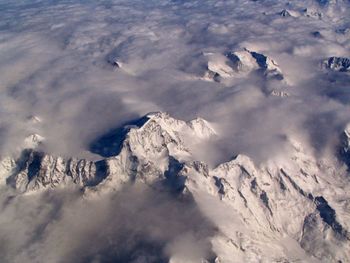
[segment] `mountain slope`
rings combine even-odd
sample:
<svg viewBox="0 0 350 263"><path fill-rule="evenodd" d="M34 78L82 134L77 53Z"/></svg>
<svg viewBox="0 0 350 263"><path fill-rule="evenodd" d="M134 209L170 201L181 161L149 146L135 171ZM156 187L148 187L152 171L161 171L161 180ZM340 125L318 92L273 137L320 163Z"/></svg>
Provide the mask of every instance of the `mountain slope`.
<svg viewBox="0 0 350 263"><path fill-rule="evenodd" d="M21 192L25 193L71 185L77 185L83 189L85 198L96 198L121 189L124 185L138 183L145 184L160 191L174 192L178 196L192 196L205 215L217 228L217 232L209 239L217 262L255 262L260 260L270 262L280 262L298 260L313 262L323 261L332 262L349 261L350 242L348 209L350 202L347 175L325 163L321 163L305 152L298 142L290 140L292 151L290 159L281 163L272 161L257 166L248 156L239 155L230 161L219 165L213 169L194 158L191 148L215 139L217 133L209 122L199 118L189 122L174 119L165 113L158 112L146 115L142 126L124 127L127 131L118 154L94 162L82 159L55 157L33 149L25 149L17 160L6 158L2 160L2 177L6 177L6 183ZM174 256L171 262L184 262Z"/></svg>

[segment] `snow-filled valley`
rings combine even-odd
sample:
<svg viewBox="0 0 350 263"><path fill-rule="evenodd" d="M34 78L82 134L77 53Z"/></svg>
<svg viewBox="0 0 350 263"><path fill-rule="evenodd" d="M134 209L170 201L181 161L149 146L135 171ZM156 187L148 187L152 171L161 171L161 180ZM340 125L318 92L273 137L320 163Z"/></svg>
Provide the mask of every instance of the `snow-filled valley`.
<svg viewBox="0 0 350 263"><path fill-rule="evenodd" d="M32 1L0 0L0 261L5 263L20 262L102 262L168 262L172 263L289 262L350 262L350 0L318 1L221 0L185 1L180 0Z"/></svg>

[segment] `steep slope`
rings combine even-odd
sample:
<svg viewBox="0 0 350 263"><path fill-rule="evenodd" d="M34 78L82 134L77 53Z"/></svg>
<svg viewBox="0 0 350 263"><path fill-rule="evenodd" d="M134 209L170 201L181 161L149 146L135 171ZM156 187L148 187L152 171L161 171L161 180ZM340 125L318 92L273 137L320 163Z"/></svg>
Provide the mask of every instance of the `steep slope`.
<svg viewBox="0 0 350 263"><path fill-rule="evenodd" d="M122 144L120 151L117 155L95 162L90 161L83 159L69 158L67 159L59 156L55 156L36 150L38 138L43 138L39 135L33 136L34 140L29 143L26 138L25 149L17 160L6 158L2 161L5 170L4 177L8 176L7 183L22 191L36 190L46 188L54 188L58 186L73 183L82 186L88 186L95 185L107 178L105 183L115 180L118 180L111 185L120 186L120 182L135 180L139 178L151 182L157 178L161 178L168 168L169 164L169 158L173 157L180 161L185 161L192 158L190 152L189 146L194 145L215 135L214 131L210 124L204 120L199 118L186 123L186 122L174 119L165 113L150 113L144 117L148 120L140 127L126 127L127 133Z"/></svg>
<svg viewBox="0 0 350 263"><path fill-rule="evenodd" d="M284 78L281 70L278 65L274 60L263 54L245 49L241 51L229 52L225 54L208 53L204 54L207 58L207 70L205 73L203 78L207 80L213 80L219 82L225 79L233 78L238 77L243 77L252 72L259 72L268 79L274 79L283 80Z"/></svg>
<svg viewBox="0 0 350 263"><path fill-rule="evenodd" d="M347 72L350 71L350 60L349 58L341 57L331 57L326 60L325 60L323 64L325 68L335 71L343 72Z"/></svg>
<svg viewBox="0 0 350 263"><path fill-rule="evenodd" d="M97 198L101 195L119 190L123 185L136 182L143 183L161 191L171 191L180 196L192 196L203 212L216 226L218 231L210 240L217 262L254 262L258 261L279 262L298 260L310 262L325 261L329 262L348 261L350 248L349 219L348 209L350 202L348 176L327 163L318 161L305 151L299 143L291 139L290 144L292 148L291 157L282 162L271 161L258 166L247 156L239 155L232 160L211 169L205 163L195 160L191 148L214 138L216 133L211 124L201 118L186 122L172 118L166 113L158 112L146 115L142 126L128 127L120 150L117 155L94 162L82 159L56 157L31 149L24 150L18 159L4 158L1 163L2 178L6 177L6 183L21 192L30 192L70 185L76 185L84 189L85 198ZM171 262L179 262L175 257Z"/></svg>

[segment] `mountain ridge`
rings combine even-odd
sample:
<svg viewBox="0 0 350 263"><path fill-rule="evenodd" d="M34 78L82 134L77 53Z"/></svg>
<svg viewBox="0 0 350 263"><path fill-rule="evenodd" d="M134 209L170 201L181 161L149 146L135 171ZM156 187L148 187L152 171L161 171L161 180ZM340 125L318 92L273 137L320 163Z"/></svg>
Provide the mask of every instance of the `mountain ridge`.
<svg viewBox="0 0 350 263"><path fill-rule="evenodd" d="M217 254L217 262L237 262L224 255L229 251L237 255L242 260L262 258L273 260L281 259L288 260L288 253L284 252L286 248L285 237L289 237L295 248L299 247L308 255L309 259L322 261L326 257L328 261L349 260L349 250L340 247L350 247L349 225L346 221L346 203L341 204L336 200L349 198L346 190L338 187L346 179L333 168L322 165L314 158L303 151L301 144L293 142L294 151L288 165L281 166L277 163L271 162L258 166L247 156L240 154L230 161L223 163L212 169L203 162L196 160L191 153L191 147L187 147L187 141L205 142L216 136L216 132L210 123L202 119L186 122L172 118L166 113L159 112L146 115L147 120L140 127L136 126L126 127L127 131L119 153L115 156L107 157L95 162L82 159L55 157L33 149L25 149L18 160L3 159L1 163L8 171L6 183L23 193L31 193L74 184L83 190L85 198L93 198L119 190L126 184L142 183L159 190L173 191L180 195L190 194L203 210L209 209L202 199L211 198L216 205L222 205L238 217L240 226L247 229L247 233L243 234L236 227L226 223L217 225L220 234L212 238L212 244L231 241L224 253L220 248L212 250ZM322 247L336 248L333 253L323 251L312 245L315 240L323 244ZM209 217L215 224L218 218L207 211ZM243 248L239 243L243 240L252 244ZM276 248L273 253L269 253L271 246Z"/></svg>

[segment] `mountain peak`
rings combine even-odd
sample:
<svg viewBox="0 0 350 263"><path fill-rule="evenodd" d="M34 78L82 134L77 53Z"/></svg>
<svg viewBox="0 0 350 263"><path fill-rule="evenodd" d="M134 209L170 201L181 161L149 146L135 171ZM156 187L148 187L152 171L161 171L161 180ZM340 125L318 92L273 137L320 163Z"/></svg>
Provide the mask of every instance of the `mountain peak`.
<svg viewBox="0 0 350 263"><path fill-rule="evenodd" d="M218 241L223 243L227 239L231 240L229 250L233 253L238 251L240 241L235 239L237 232L243 229L255 229L251 232L242 230L245 234L244 240L250 240L259 251L266 251L266 244L271 244L275 247L281 247L273 256L266 254L261 256L268 258L287 258L282 248L285 241L282 237L288 236L307 251L311 241L306 238L308 232L313 234L315 230L310 222L313 217L318 219L316 239L323 242L337 242L347 246L348 226L344 217L345 205L335 205L331 195L342 178L332 176L325 180L324 173L331 173L331 170L322 170L315 160L304 152L301 143L290 141L296 153L282 164L275 162L258 165L248 156L240 154L230 161L223 163L212 169L205 163L198 160L192 155L191 146L206 142L217 133L210 123L201 117L187 122L176 119L163 112L154 112L125 126L123 130L126 134L122 139L121 148L118 154L95 161L55 156L33 149L24 150L17 160L3 158L0 164L4 173L0 175L1 179L21 192L25 193L65 186L74 186L82 189L86 198L90 198L119 190L126 184L139 182L163 191L168 190L177 195L188 196L197 202L209 218L218 216L210 205L210 210L202 199L203 195L217 206L222 206L239 221L239 229L231 228L231 222L224 221L217 225L218 231L223 234L214 237ZM330 232L334 237L329 241L323 238L324 234ZM223 261L229 259L226 255L217 251L218 255ZM262 232L267 242L258 242ZM35 134L29 138L38 141L41 137ZM325 192L320 196L320 189L331 189ZM347 127L345 133L349 139L350 131ZM318 249L309 253L322 253ZM285 211L286 204L290 208Z"/></svg>
<svg viewBox="0 0 350 263"><path fill-rule="evenodd" d="M350 58L344 57L330 57L323 62L324 67L333 71L344 72L349 72L350 70Z"/></svg>

